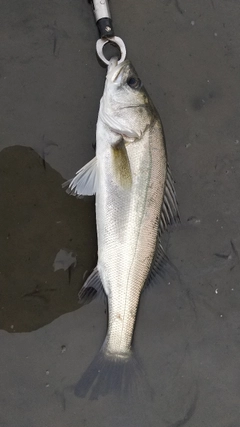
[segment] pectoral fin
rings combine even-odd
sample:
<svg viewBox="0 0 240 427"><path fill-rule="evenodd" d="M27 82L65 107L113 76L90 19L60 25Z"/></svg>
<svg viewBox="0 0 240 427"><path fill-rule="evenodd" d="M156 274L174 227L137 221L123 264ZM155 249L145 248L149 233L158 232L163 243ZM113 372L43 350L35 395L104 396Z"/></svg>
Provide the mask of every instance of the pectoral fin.
<svg viewBox="0 0 240 427"><path fill-rule="evenodd" d="M67 193L77 196L92 195L96 194L97 186L97 158L95 157L79 170L74 178L66 182L61 186L65 188L68 186Z"/></svg>
<svg viewBox="0 0 240 427"><path fill-rule="evenodd" d="M116 181L121 187L125 189L129 189L131 187L132 183L132 176L130 164L124 140L122 140L116 145L111 147L112 158L113 164L114 178L115 176Z"/></svg>
<svg viewBox="0 0 240 427"><path fill-rule="evenodd" d="M122 126L122 124L118 122L114 115L107 115L101 107L100 114L101 120L115 133L119 135L125 135L126 137L139 139L141 136L142 132L133 128L125 126Z"/></svg>

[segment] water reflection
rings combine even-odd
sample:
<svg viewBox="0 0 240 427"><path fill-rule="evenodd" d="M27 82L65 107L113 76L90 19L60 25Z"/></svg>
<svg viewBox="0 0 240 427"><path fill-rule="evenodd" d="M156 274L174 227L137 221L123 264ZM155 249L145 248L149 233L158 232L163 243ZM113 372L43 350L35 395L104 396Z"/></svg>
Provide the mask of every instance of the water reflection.
<svg viewBox="0 0 240 427"><path fill-rule="evenodd" d="M7 148L0 152L0 180L1 184L0 223L1 255L0 261L1 289L0 328L10 332L19 332L35 330L49 323L62 314L79 308L77 294L83 282L83 276L96 265L96 241L94 203L93 199L78 200L65 194L61 187L63 178L46 163L46 169L43 165L42 159L30 148L16 146Z"/></svg>

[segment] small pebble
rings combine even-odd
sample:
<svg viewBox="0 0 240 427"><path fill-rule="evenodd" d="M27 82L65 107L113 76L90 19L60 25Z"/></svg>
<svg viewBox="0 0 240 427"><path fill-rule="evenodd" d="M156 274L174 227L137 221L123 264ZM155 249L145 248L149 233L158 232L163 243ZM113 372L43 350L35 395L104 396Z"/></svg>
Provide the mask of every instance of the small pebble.
<svg viewBox="0 0 240 427"><path fill-rule="evenodd" d="M64 345L61 346L61 351L62 353L66 352L66 346Z"/></svg>
<svg viewBox="0 0 240 427"><path fill-rule="evenodd" d="M195 21L193 19L191 22L192 27L193 26L195 25Z"/></svg>
<svg viewBox="0 0 240 427"><path fill-rule="evenodd" d="M215 294L218 294L218 288L215 289Z"/></svg>
<svg viewBox="0 0 240 427"><path fill-rule="evenodd" d="M191 224L198 224L202 221L194 216L192 216L188 218L187 221Z"/></svg>
<svg viewBox="0 0 240 427"><path fill-rule="evenodd" d="M49 373L49 370L46 370L46 375L49 375L50 371Z"/></svg>

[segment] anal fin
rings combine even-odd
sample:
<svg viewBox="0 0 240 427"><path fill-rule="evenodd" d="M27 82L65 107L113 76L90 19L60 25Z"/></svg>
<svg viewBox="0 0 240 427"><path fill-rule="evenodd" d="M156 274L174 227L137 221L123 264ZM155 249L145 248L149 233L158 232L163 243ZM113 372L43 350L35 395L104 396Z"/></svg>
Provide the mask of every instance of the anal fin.
<svg viewBox="0 0 240 427"><path fill-rule="evenodd" d="M95 268L88 278L85 282L78 294L79 302L82 306L89 303L95 298L98 296L102 296L106 297L105 293L99 274L97 267L95 267Z"/></svg>

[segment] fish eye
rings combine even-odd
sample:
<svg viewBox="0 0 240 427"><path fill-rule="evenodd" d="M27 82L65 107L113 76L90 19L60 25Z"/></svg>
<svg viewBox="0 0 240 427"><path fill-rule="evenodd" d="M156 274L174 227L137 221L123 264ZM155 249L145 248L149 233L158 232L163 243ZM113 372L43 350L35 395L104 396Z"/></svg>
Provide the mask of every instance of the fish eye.
<svg viewBox="0 0 240 427"><path fill-rule="evenodd" d="M127 82L128 86L132 88L133 89L137 89L141 87L141 80L139 78L131 77L127 80Z"/></svg>

